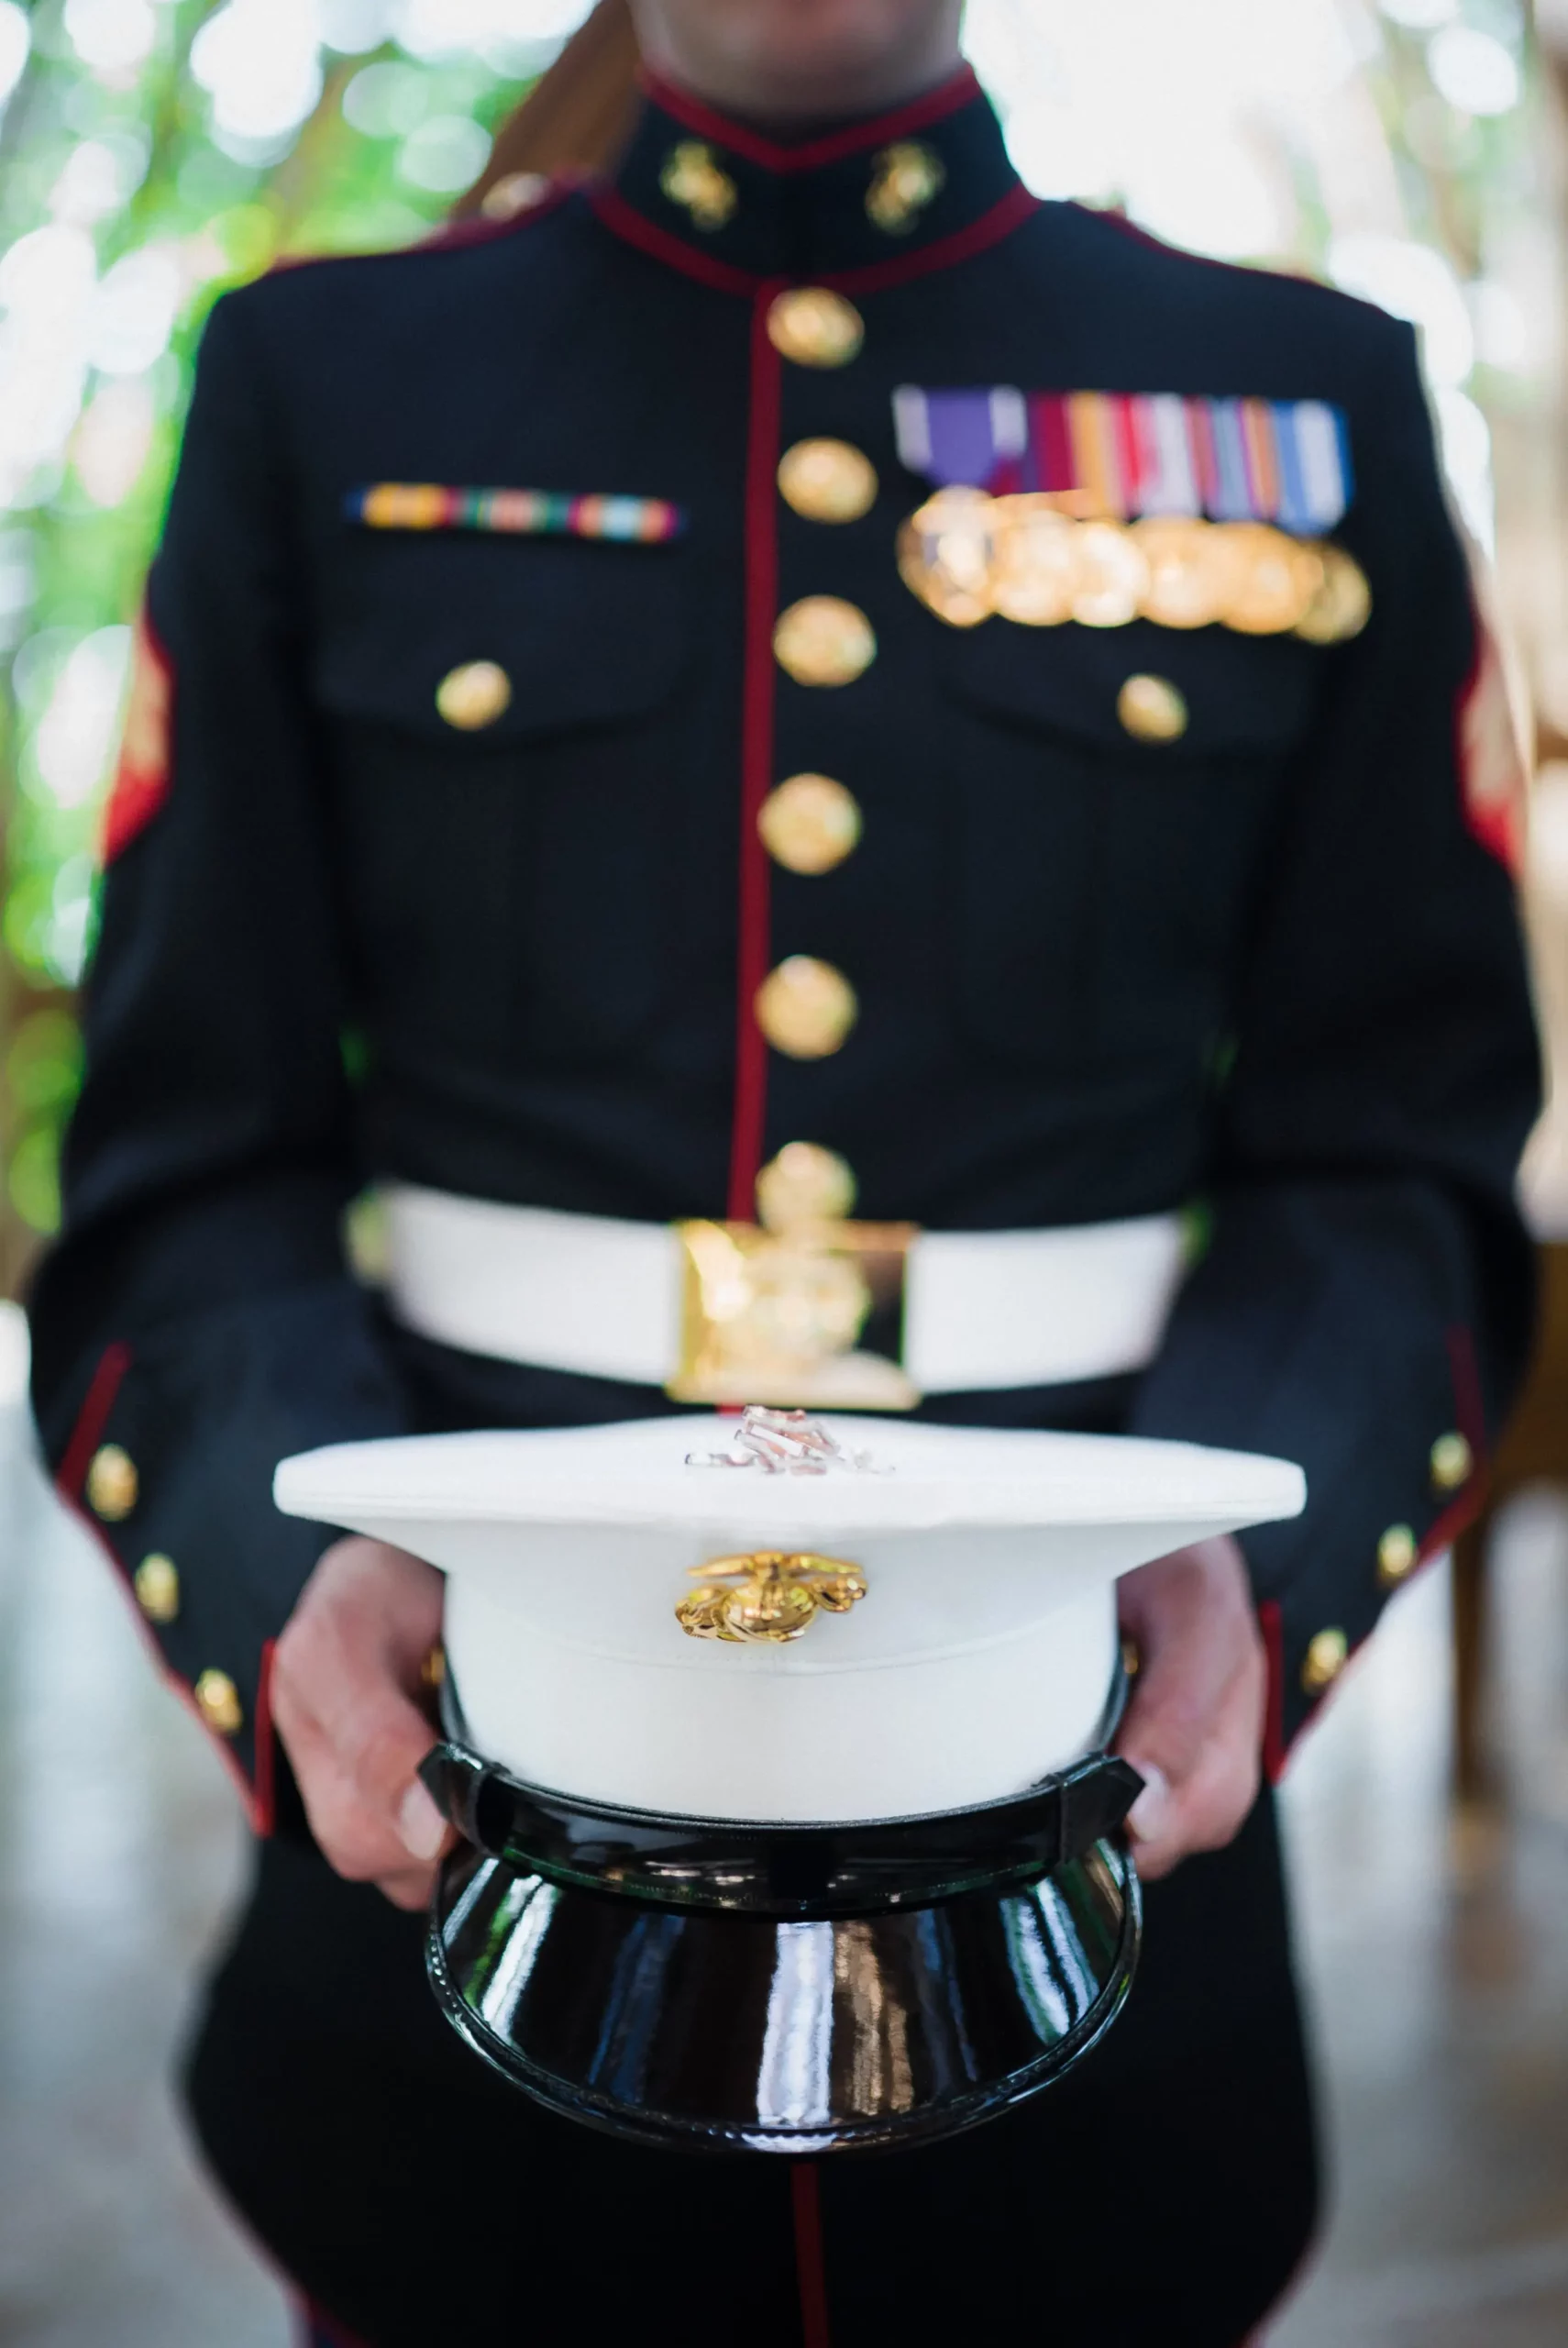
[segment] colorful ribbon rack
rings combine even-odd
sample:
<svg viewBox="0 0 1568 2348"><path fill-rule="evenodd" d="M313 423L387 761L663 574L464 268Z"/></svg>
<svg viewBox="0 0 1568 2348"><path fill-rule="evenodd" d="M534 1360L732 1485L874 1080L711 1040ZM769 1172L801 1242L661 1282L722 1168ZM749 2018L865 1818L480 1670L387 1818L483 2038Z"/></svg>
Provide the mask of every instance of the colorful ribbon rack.
<svg viewBox="0 0 1568 2348"><path fill-rule="evenodd" d="M1266 524L1151 515L1131 522L1074 517L1051 492L1024 492L993 497L983 490L955 486L940 489L901 526L898 566L908 587L937 615L953 626L972 627L994 615L1026 626L1121 626L1140 618L1179 630L1218 625L1251 635L1292 633L1319 646L1342 642L1361 632L1371 613L1370 589L1354 559L1331 542L1306 540Z"/></svg>
<svg viewBox="0 0 1568 2348"><path fill-rule="evenodd" d="M1027 393L1009 386L932 390L905 385L892 395L900 460L939 489L962 486L1005 493L1046 493L1077 517L1119 520L1153 516L1270 524L1294 536L1315 537L1333 530L1349 508L1353 488L1348 432L1342 412L1322 401L1084 392Z"/></svg>
<svg viewBox="0 0 1568 2348"><path fill-rule="evenodd" d="M374 529L403 531L463 530L536 537L560 537L647 544L663 543L680 536L686 518L680 507L662 499L611 494L570 494L518 489L478 489L433 484L382 482L349 492L344 507L349 520Z"/></svg>

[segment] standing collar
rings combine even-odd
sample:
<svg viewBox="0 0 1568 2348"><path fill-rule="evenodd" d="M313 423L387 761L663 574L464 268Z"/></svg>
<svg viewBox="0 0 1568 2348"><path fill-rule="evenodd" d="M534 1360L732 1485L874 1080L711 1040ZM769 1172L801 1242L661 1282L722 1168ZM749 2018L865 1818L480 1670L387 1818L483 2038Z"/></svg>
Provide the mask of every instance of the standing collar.
<svg viewBox="0 0 1568 2348"><path fill-rule="evenodd" d="M796 145L780 144L650 74L638 128L599 207L608 226L675 265L739 292L773 278L876 282L944 264L1003 233L1033 206L1009 161L995 115L967 67L931 92L894 112L855 120Z"/></svg>

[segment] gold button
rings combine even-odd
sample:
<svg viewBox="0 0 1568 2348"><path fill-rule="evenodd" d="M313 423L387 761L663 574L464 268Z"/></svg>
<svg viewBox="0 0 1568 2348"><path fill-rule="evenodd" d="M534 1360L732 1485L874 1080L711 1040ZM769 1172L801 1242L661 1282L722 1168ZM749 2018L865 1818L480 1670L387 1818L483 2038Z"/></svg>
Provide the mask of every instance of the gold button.
<svg viewBox="0 0 1568 2348"><path fill-rule="evenodd" d="M838 368L854 360L864 343L864 323L856 308L842 295L823 287L801 287L786 290L776 296L768 309L767 324L770 342L783 357L797 364L819 368Z"/></svg>
<svg viewBox="0 0 1568 2348"><path fill-rule="evenodd" d="M827 523L845 524L859 519L873 506L878 492L878 475L870 460L855 446L838 439L823 437L801 440L785 452L778 470L778 484L785 501L803 518Z"/></svg>
<svg viewBox="0 0 1568 2348"><path fill-rule="evenodd" d="M765 847L777 863L800 875L819 875L834 868L856 848L863 825L858 803L845 786L830 777L808 772L790 777L771 791L757 814L757 828Z"/></svg>
<svg viewBox="0 0 1568 2348"><path fill-rule="evenodd" d="M506 174L491 186L481 200L480 211L487 218L502 221L517 217L538 204L549 193L551 183L547 174L530 171L517 171Z"/></svg>
<svg viewBox="0 0 1568 2348"><path fill-rule="evenodd" d="M838 687L855 681L876 657L876 638L867 616L857 606L836 597L823 595L804 598L789 607L780 616L774 631L774 648L779 663L797 682L809 686Z"/></svg>
<svg viewBox="0 0 1568 2348"><path fill-rule="evenodd" d="M785 1146L756 1177L756 1194L759 1222L771 1231L785 1231L800 1225L845 1219L853 1210L856 1189L854 1174L844 1157L819 1145L799 1141Z"/></svg>
<svg viewBox="0 0 1568 2348"><path fill-rule="evenodd" d="M1413 1529L1407 1524L1396 1524L1386 1530L1379 1542L1377 1552L1378 1579L1386 1587L1391 1587L1405 1579L1418 1561L1419 1546Z"/></svg>
<svg viewBox="0 0 1568 2348"><path fill-rule="evenodd" d="M206 1725L216 1733L226 1736L237 1735L243 1724L243 1712L237 1691L231 1678L221 1670L209 1668L202 1673L195 1683L193 1692L198 1708Z"/></svg>
<svg viewBox="0 0 1568 2348"><path fill-rule="evenodd" d="M756 1015L766 1038L776 1049L794 1058L812 1059L831 1056L841 1047L855 1023L858 1008L854 990L834 967L811 957L797 954L779 963L761 984L755 1000Z"/></svg>
<svg viewBox="0 0 1568 2348"><path fill-rule="evenodd" d="M897 142L880 151L875 159L872 182L866 199L866 210L873 224L889 234L903 234L912 228L919 215L943 189L946 172L941 158L930 148L915 140Z"/></svg>
<svg viewBox="0 0 1568 2348"><path fill-rule="evenodd" d="M138 1471L127 1453L116 1444L102 1445L92 1459L86 1479L86 1494L90 1507L104 1521L116 1523L127 1517L137 1504L139 1488Z"/></svg>
<svg viewBox="0 0 1568 2348"><path fill-rule="evenodd" d="M682 141L670 151L661 171L659 186L668 200L687 211L697 227L705 232L713 233L725 226L735 211L739 198L734 180L720 165L711 148L701 141Z"/></svg>
<svg viewBox="0 0 1568 2348"><path fill-rule="evenodd" d="M1430 1454L1430 1472L1433 1488L1440 1492L1453 1491L1463 1486L1470 1479L1474 1470L1474 1456L1471 1445L1463 1434L1450 1431L1433 1444Z"/></svg>
<svg viewBox="0 0 1568 2348"><path fill-rule="evenodd" d="M461 665L446 675L437 690L436 699L439 714L448 725L460 730L480 730L494 723L505 712L512 700L512 683L505 670L493 661L482 660Z"/></svg>
<svg viewBox="0 0 1568 2348"><path fill-rule="evenodd" d="M1331 1684L1343 1667L1348 1653L1347 1635L1339 1627L1320 1631L1309 1643L1301 1676L1304 1689L1310 1694L1320 1694Z"/></svg>
<svg viewBox="0 0 1568 2348"><path fill-rule="evenodd" d="M1128 678L1121 688L1117 700L1117 714L1125 730L1140 740L1161 744L1176 740L1186 732L1188 723L1187 706L1180 691L1167 680L1150 674L1136 674Z"/></svg>
<svg viewBox="0 0 1568 2348"><path fill-rule="evenodd" d="M162 1624L172 1623L178 1616L180 1606L180 1586L177 1569L170 1557L162 1553L152 1553L145 1557L136 1570L133 1579L134 1591L142 1611L152 1622Z"/></svg>

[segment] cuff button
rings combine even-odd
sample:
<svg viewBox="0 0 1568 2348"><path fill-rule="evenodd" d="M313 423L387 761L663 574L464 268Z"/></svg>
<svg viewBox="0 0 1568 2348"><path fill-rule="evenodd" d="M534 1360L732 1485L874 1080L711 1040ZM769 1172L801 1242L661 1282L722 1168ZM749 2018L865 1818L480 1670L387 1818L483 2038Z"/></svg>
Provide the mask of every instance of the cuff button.
<svg viewBox="0 0 1568 2348"><path fill-rule="evenodd" d="M1403 1523L1391 1526L1382 1534L1377 1550L1378 1579L1386 1587L1392 1587L1403 1581L1418 1562L1419 1547L1413 1528Z"/></svg>
<svg viewBox="0 0 1568 2348"><path fill-rule="evenodd" d="M144 1557L132 1578L135 1595L143 1613L150 1622L160 1624L171 1623L179 1615L181 1596L178 1572L171 1559L162 1553L152 1553Z"/></svg>
<svg viewBox="0 0 1568 2348"><path fill-rule="evenodd" d="M1328 1628L1318 1633L1309 1643L1301 1676L1302 1684L1308 1694L1320 1695L1336 1679L1344 1666L1348 1654L1348 1641L1342 1628Z"/></svg>
<svg viewBox="0 0 1568 2348"><path fill-rule="evenodd" d="M85 1489L87 1501L94 1512L104 1522L117 1523L128 1516L137 1504L139 1489L138 1470L127 1452L119 1445L111 1444L103 1446L94 1454L87 1472Z"/></svg>
<svg viewBox="0 0 1568 2348"><path fill-rule="evenodd" d="M226 1737L237 1735L243 1724L243 1711L237 1691L231 1678L221 1670L210 1668L202 1672L194 1684L193 1693L196 1704L205 1725L215 1733Z"/></svg>
<svg viewBox="0 0 1568 2348"><path fill-rule="evenodd" d="M1463 1434L1458 1432L1450 1432L1439 1437L1432 1446L1430 1457L1431 1480L1434 1490L1441 1493L1456 1491L1470 1480L1474 1471L1474 1463L1472 1446Z"/></svg>

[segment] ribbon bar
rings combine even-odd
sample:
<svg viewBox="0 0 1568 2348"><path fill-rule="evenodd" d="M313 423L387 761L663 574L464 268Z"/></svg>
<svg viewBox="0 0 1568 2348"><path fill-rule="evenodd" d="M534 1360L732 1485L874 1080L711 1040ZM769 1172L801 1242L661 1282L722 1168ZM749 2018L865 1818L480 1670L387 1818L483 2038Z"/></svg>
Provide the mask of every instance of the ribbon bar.
<svg viewBox="0 0 1568 2348"><path fill-rule="evenodd" d="M1316 537L1334 529L1349 509L1353 482L1347 424L1342 410L1322 401L1092 392L1023 393L1010 386L939 389L901 386L892 397L900 461L938 488L968 487L999 495L1045 492L1078 519L1164 517L1271 524L1294 537Z"/></svg>
<svg viewBox="0 0 1568 2348"><path fill-rule="evenodd" d="M381 482L352 490L343 501L348 519L369 528L400 531L462 530L536 537L565 537L627 543L661 544L682 535L687 522L683 510L667 500L618 494L575 494L512 488L468 488L432 483Z"/></svg>

